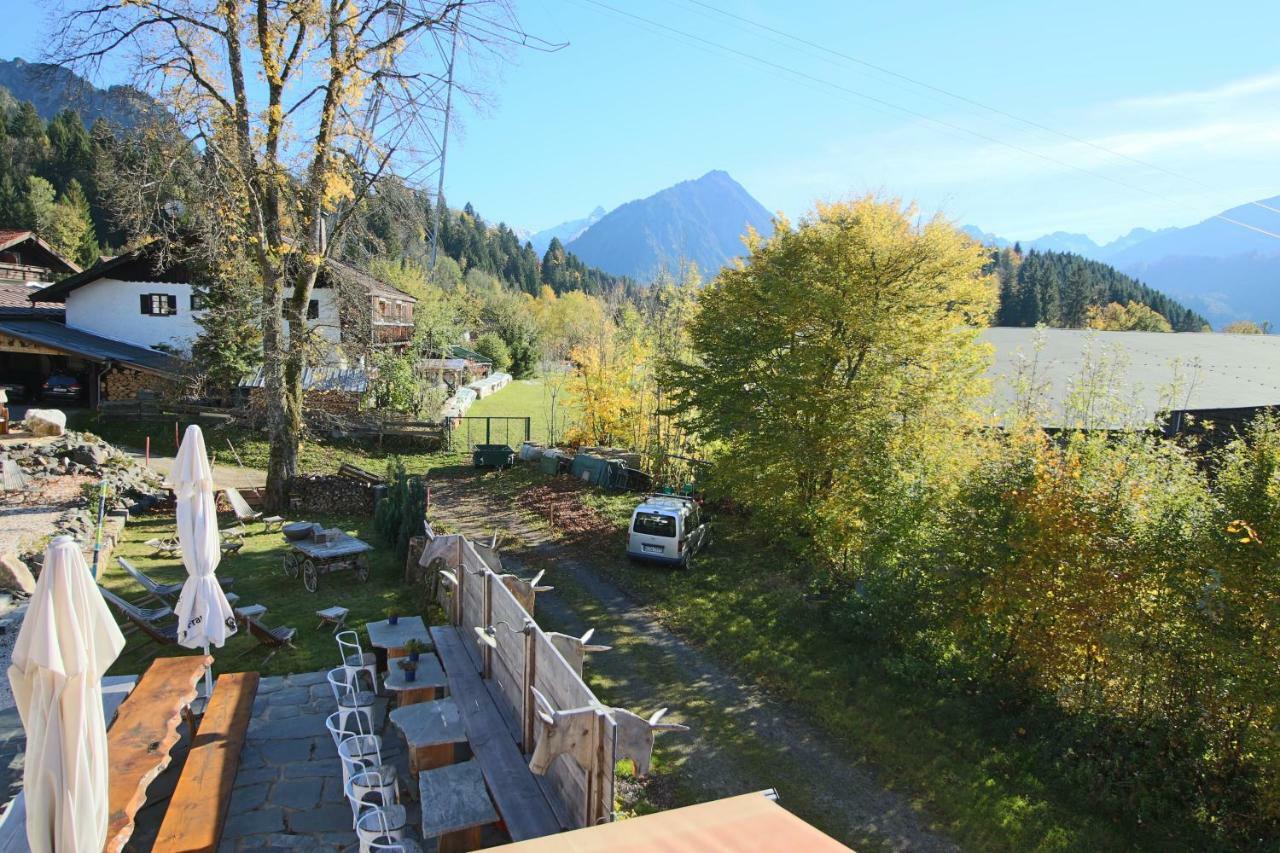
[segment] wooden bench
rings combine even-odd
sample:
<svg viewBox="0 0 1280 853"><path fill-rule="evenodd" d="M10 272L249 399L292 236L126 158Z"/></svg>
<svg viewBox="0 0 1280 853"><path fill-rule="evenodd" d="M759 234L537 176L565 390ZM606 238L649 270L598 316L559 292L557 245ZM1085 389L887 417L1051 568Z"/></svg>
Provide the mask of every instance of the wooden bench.
<svg viewBox="0 0 1280 853"><path fill-rule="evenodd" d="M493 807L479 763L473 760L422 772L419 777L419 787L422 812L422 830L424 838L437 838L437 853L459 853L481 848L483 827L498 823L499 818Z"/></svg>
<svg viewBox="0 0 1280 853"><path fill-rule="evenodd" d="M432 638L445 670L451 697L460 710L470 747L498 810L512 839L518 841L555 834L561 831L560 823L529 768L503 718L470 658L458 630L451 626L438 626L431 629Z"/></svg>
<svg viewBox="0 0 1280 853"><path fill-rule="evenodd" d="M169 803L153 850L157 853L212 853L218 849L259 681L258 672L223 674L217 681L212 697L201 721L173 795Z"/></svg>
<svg viewBox="0 0 1280 853"><path fill-rule="evenodd" d="M107 734L108 759L110 766L108 789L108 833L104 850L108 853L120 853L132 834L136 812L145 804L147 787L170 764L172 747L179 741L179 727L185 710L197 696L197 686L212 658L202 655L162 658L153 661L126 699L119 706L115 720Z"/></svg>

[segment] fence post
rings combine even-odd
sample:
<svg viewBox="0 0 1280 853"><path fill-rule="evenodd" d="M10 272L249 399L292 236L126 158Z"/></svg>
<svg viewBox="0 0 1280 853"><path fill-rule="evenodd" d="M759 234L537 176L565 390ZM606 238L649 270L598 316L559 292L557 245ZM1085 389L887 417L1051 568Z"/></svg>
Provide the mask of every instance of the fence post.
<svg viewBox="0 0 1280 853"><path fill-rule="evenodd" d="M525 415L524 420L525 434L524 441L527 442L531 441L531 417Z"/></svg>
<svg viewBox="0 0 1280 853"><path fill-rule="evenodd" d="M536 676L536 653L538 632L534 629L525 633L525 652L521 714L522 718L521 735L521 747L524 752L531 752L533 748L534 716L535 712L532 691Z"/></svg>
<svg viewBox="0 0 1280 853"><path fill-rule="evenodd" d="M492 616L492 587L493 573L486 568L483 575L484 580L483 599L483 623L482 628L486 629L493 625ZM483 677L487 679L492 677L492 654L494 650L487 644L482 644L483 664Z"/></svg>

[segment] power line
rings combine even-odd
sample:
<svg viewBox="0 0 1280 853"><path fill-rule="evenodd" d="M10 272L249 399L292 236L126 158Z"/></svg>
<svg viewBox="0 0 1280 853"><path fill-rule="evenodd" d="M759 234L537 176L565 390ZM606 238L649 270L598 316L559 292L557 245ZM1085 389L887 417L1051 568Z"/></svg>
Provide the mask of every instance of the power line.
<svg viewBox="0 0 1280 853"><path fill-rule="evenodd" d="M668 34L692 40L746 60L847 94L949 130L959 132L1106 182L1159 199L1173 206L1180 206L1177 201L1162 194L1128 182L1102 174L1057 158L917 111L886 100L762 57L618 8L597 0L578 0L588 4L660 30ZM1212 218L1279 240L1280 234L1221 214L1214 214Z"/></svg>
<svg viewBox="0 0 1280 853"><path fill-rule="evenodd" d="M1213 185L1186 174L1137 158L1091 140L1052 127L944 88L862 59L738 14L724 10L702 0L682 0L688 4L706 9L717 14L838 58L912 84L1036 129L1088 147L1103 153L1196 185L1204 189L1215 190ZM1280 209L1258 201L1250 201L1249 204L1279 214Z"/></svg>

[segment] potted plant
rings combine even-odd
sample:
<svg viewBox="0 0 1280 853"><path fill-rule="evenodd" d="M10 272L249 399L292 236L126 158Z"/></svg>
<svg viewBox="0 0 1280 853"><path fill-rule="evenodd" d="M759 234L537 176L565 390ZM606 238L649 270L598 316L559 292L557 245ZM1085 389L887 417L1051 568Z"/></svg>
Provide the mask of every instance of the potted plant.
<svg viewBox="0 0 1280 853"><path fill-rule="evenodd" d="M388 618L388 624L393 626L398 624L399 615L395 613L391 613Z"/></svg>
<svg viewBox="0 0 1280 853"><path fill-rule="evenodd" d="M416 671L419 663L414 659L410 658L407 658L398 660L398 665L404 672L405 682L414 682L416 679Z"/></svg>
<svg viewBox="0 0 1280 853"><path fill-rule="evenodd" d="M409 660L416 663L420 660L421 653L428 650L428 646L420 640L413 638L408 641L403 649L407 652Z"/></svg>

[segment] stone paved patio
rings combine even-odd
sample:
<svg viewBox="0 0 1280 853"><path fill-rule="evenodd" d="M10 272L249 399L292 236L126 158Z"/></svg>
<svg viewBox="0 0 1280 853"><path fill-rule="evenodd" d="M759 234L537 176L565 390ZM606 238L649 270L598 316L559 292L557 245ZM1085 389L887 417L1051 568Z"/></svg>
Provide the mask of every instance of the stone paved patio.
<svg viewBox="0 0 1280 853"><path fill-rule="evenodd" d="M357 850L351 810L343 795L341 765L324 720L336 707L323 671L263 678L260 682L219 850L223 853L305 850L309 853L334 853ZM148 806L140 812L130 850L150 850L183 763L188 740L185 736L175 753L174 763L148 788ZM416 839L421 818L412 784L402 739L393 726L386 726L386 699L379 699L375 709L374 728L383 735L383 759L397 768L402 798Z"/></svg>

